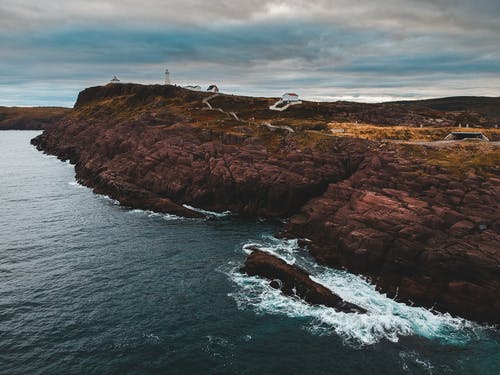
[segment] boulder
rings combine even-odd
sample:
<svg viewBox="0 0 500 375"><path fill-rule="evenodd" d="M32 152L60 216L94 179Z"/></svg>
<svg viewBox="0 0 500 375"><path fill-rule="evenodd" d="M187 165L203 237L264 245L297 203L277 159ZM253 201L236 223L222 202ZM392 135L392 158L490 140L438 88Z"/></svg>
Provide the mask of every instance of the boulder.
<svg viewBox="0 0 500 375"><path fill-rule="evenodd" d="M366 313L365 309L344 300L329 289L322 285L312 280L307 272L297 266L291 265L280 259L266 252L259 250L254 247L252 252L245 261L245 265L241 270L251 276L260 276L271 280L270 286L281 290L283 294L294 297L300 298L313 305L322 305L334 308L339 311L350 313Z"/></svg>

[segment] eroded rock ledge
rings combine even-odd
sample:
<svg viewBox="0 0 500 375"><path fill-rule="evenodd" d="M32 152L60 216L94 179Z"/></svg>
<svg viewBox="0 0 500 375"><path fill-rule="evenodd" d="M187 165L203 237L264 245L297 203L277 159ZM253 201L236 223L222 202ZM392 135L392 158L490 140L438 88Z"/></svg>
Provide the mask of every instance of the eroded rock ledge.
<svg viewBox="0 0 500 375"><path fill-rule="evenodd" d="M356 139L322 136L297 127L294 132L271 131L255 119L268 115L267 107L272 100L220 95L216 105L230 112L237 105L253 115L247 119L239 113L244 122L234 120L219 112L203 110L202 99L208 94L191 92L172 86L109 85L85 90L80 96L74 110L52 128L32 141L39 149L74 162L78 181L129 206L195 217L200 214L182 207L186 204L216 211L230 210L242 215L291 218L284 231L288 236L309 238L309 251L320 262L371 277L380 289L403 300L485 322L500 323L500 209L500 183L498 167L479 175L471 171L461 174L429 163L402 146Z"/></svg>

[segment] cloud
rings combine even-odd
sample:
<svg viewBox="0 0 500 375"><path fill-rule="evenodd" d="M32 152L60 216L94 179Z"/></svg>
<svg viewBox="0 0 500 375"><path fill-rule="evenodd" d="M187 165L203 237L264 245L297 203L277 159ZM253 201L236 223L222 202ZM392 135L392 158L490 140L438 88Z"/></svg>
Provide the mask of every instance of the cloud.
<svg viewBox="0 0 500 375"><path fill-rule="evenodd" d="M72 0L57 2L49 0L3 0L0 6L0 19L3 25L14 27L25 28L31 24L35 26L51 26L65 24L127 24L194 25L203 26L212 24L249 23L273 21L286 19L291 20L316 21L354 27L380 28L387 30L403 30L411 32L431 29L444 31L494 29L500 28L497 21L500 14L500 4L494 0L386 0L382 3L369 0L317 0L313 2L306 0L248 0L244 1L220 0L179 0L175 1L153 0Z"/></svg>
<svg viewBox="0 0 500 375"><path fill-rule="evenodd" d="M0 104L10 103L24 96L14 94L17 86L33 104L55 104L62 98L71 97L56 92L78 91L86 86L104 83L114 74L125 80L147 83L159 82L165 66L170 69L175 82L206 84L216 82L239 94L277 95L283 90L293 89L305 93L311 98L354 97L423 97L457 94L484 95L500 95L500 55L498 41L500 30L500 3L495 0L387 0L382 4L367 0L319 0L312 2L299 0L279 1L253 0L242 1L214 0L209 2L198 0L171 1L147 0L137 1L85 0L69 0L64 2L17 0L3 0L0 4L0 54Z"/></svg>

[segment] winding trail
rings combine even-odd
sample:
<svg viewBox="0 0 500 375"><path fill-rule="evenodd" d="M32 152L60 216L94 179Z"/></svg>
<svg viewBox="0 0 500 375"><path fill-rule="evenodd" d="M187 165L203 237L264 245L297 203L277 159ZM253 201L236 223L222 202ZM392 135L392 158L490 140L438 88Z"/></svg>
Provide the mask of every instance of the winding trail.
<svg viewBox="0 0 500 375"><path fill-rule="evenodd" d="M283 111L287 109L291 106L295 105L302 104L302 101L292 102L288 102L285 106L281 107L277 107L281 104L285 102L281 99L268 108L271 110L278 111Z"/></svg>
<svg viewBox="0 0 500 375"><path fill-rule="evenodd" d="M208 102L211 100L219 96L219 94L217 93L203 99L202 102L203 104L207 105L207 107L211 110L213 110L214 109L210 103Z"/></svg>
<svg viewBox="0 0 500 375"><path fill-rule="evenodd" d="M293 133L295 132L294 129L289 126L281 125L271 125L270 123L266 122L262 124L267 127L269 130L273 131L277 129L287 130L289 132Z"/></svg>
<svg viewBox="0 0 500 375"><path fill-rule="evenodd" d="M202 103L206 105L208 110L217 111L225 114L233 118L238 121L243 122L245 121L240 120L236 113L237 112L230 111L232 112L227 112L225 111L221 108L213 107L210 103L209 101L219 96L219 93L216 93L212 95L203 99Z"/></svg>

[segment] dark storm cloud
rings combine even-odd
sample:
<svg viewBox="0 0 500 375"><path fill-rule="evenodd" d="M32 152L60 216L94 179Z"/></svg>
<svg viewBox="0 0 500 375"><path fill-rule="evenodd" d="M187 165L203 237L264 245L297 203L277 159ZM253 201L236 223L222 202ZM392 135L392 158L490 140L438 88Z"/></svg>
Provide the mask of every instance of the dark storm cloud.
<svg viewBox="0 0 500 375"><path fill-rule="evenodd" d="M245 94L276 95L286 89L295 89L312 98L359 97L370 96L374 98L468 94L485 95L499 95L500 2L493 0L443 0L439 1L415 0L387 0L382 4L367 0L297 1L250 0L242 2L225 0L189 1L126 0L122 1L71 0L64 2L15 0L3 0L0 4L0 80L0 103L10 103L23 97L30 99L20 104L70 103L75 97L66 93L91 85L105 83L113 73L128 81L159 82L164 68L169 68L175 81L181 83L217 83L229 90Z"/></svg>

